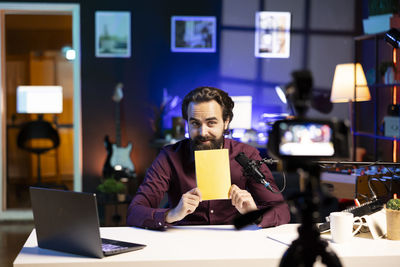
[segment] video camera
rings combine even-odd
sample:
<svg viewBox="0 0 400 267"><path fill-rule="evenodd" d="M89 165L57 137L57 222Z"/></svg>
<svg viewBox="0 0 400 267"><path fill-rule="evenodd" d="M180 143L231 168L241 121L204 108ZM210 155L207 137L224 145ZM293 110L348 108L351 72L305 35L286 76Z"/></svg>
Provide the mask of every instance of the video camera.
<svg viewBox="0 0 400 267"><path fill-rule="evenodd" d="M286 166L287 171L312 161L332 159L348 159L350 155L351 140L350 129L347 122L341 121L336 119L326 120L308 119L304 116L308 109L311 97L312 81L311 73L308 71L296 71L292 73L293 81L286 86L286 96L288 100L288 104L292 105L297 114L294 119L279 120L274 123L270 132L267 148L270 155L283 161Z"/></svg>
<svg viewBox="0 0 400 267"><path fill-rule="evenodd" d="M310 160L341 158L345 158L349 157L349 128L345 122L336 120L318 120L296 119L282 120L276 121L273 126L269 136L268 149L271 155L282 160L296 159L299 160L302 158Z"/></svg>

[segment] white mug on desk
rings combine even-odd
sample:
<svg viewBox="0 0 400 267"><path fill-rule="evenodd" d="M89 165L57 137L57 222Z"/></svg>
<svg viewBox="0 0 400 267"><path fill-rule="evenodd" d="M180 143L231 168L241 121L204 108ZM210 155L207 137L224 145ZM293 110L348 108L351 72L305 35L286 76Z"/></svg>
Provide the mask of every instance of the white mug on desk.
<svg viewBox="0 0 400 267"><path fill-rule="evenodd" d="M362 225L362 219L359 217L354 217L352 213L346 212L331 212L330 215L330 225L332 240L336 243L344 243L350 241L355 234L361 229ZM358 227L353 231L353 225L355 221L359 221Z"/></svg>

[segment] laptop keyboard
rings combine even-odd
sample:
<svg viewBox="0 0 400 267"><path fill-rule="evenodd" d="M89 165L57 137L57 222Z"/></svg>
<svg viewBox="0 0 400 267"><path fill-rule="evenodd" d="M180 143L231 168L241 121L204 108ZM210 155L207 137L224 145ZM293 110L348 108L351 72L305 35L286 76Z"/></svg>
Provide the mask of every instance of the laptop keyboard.
<svg viewBox="0 0 400 267"><path fill-rule="evenodd" d="M102 250L105 256L108 256L125 252L132 251L144 248L147 245L133 243L110 239L101 238L102 244Z"/></svg>
<svg viewBox="0 0 400 267"><path fill-rule="evenodd" d="M110 253L115 252L119 252L119 251L128 249L128 247L117 244L119 242L116 242L112 240L102 239L102 248L103 252Z"/></svg>

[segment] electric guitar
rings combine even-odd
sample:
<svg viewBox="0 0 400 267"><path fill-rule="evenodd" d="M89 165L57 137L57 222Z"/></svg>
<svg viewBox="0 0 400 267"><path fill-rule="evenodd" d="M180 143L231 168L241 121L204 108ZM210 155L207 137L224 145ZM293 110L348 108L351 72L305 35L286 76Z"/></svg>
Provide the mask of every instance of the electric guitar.
<svg viewBox="0 0 400 267"><path fill-rule="evenodd" d="M114 176L116 179L125 177L126 178L134 178L136 175L135 168L130 156L132 151L132 144L130 141L126 147L122 147L121 143L120 116L120 103L123 97L123 84L119 82L116 86L112 99L115 103L115 114L116 136L116 140L115 144L112 144L109 139L108 134L105 138L105 145L107 152L107 156L106 161L103 168L103 176L106 177Z"/></svg>

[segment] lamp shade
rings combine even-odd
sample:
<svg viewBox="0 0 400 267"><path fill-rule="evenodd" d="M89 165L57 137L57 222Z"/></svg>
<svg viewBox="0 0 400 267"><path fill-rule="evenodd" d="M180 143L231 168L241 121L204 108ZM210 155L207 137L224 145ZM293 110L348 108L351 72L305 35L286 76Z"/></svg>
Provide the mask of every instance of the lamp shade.
<svg viewBox="0 0 400 267"><path fill-rule="evenodd" d="M340 103L353 101L354 102L369 101L371 98L365 75L362 67L360 63L350 63L348 64L338 64L336 67L332 85L331 96L330 98L332 103Z"/></svg>
<svg viewBox="0 0 400 267"><path fill-rule="evenodd" d="M53 114L62 113L63 109L63 88L60 86L17 86L17 113L38 114L47 114L45 113Z"/></svg>

